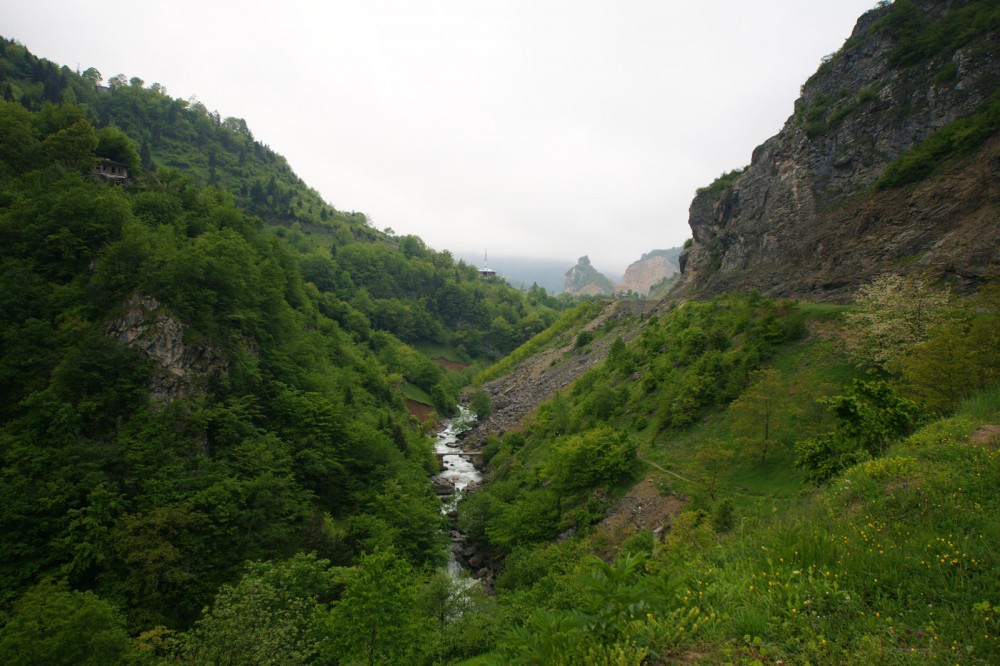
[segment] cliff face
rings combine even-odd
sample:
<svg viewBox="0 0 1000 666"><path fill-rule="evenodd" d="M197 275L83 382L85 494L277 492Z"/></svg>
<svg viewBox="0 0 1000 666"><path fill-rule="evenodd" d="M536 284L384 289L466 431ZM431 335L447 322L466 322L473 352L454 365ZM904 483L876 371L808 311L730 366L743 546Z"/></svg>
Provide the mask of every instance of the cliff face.
<svg viewBox="0 0 1000 666"><path fill-rule="evenodd" d="M154 298L136 294L130 299L121 315L110 323L107 333L127 346L138 349L153 361L154 373L149 386L150 396L155 402L168 403L179 397L189 397L205 384L212 375L224 374L227 370L226 364L210 345L191 345L184 341L184 325L163 313L159 302Z"/></svg>
<svg viewBox="0 0 1000 666"><path fill-rule="evenodd" d="M749 167L729 182L700 190L689 210L694 244L681 257L682 276L673 294L687 296L737 289L757 289L766 294L844 301L857 286L886 271L912 271L953 278L960 289L997 270L1000 232L1000 140L995 133L971 153L945 162L935 173L913 185L880 189L872 188L889 164L946 125L981 111L1000 86L1000 59L997 34L981 28L961 44L949 43L914 54L907 50L916 33L959 22L976 3L921 0L902 1L865 13L842 50L827 60L805 86L784 129L755 150Z"/></svg>
<svg viewBox="0 0 1000 666"><path fill-rule="evenodd" d="M671 250L657 250L643 255L641 259L629 265L626 270L621 282L617 287L617 291L622 292L630 291L642 295L648 295L652 286L679 272L679 268L676 258L680 251L676 248Z"/></svg>

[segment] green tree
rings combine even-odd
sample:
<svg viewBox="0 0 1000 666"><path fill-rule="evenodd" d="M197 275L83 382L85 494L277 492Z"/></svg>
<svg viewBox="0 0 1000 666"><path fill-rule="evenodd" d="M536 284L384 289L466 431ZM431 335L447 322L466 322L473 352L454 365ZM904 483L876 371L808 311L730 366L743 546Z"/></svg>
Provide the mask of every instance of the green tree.
<svg viewBox="0 0 1000 666"><path fill-rule="evenodd" d="M731 404L729 410L734 418L732 430L748 442L752 450L759 451L761 463L765 463L768 452L775 440L779 439L790 415L792 407L789 402L788 391L779 371L772 369L762 369L751 374L750 384L741 396Z"/></svg>
<svg viewBox="0 0 1000 666"><path fill-rule="evenodd" d="M618 483L635 468L637 446L627 433L617 432L609 426L600 426L581 434L562 437L554 443L545 468L545 474L560 489L571 492L590 489L602 485Z"/></svg>
<svg viewBox="0 0 1000 666"><path fill-rule="evenodd" d="M98 142L95 153L98 157L102 157L125 164L131 173L137 173L142 166L140 156L134 141L120 129L114 126L106 126L96 132Z"/></svg>
<svg viewBox="0 0 1000 666"><path fill-rule="evenodd" d="M925 416L923 410L913 402L899 396L887 382L854 380L849 388L842 394L823 400L838 420L835 431L796 442L796 466L804 471L808 479L818 484L824 482L847 467L865 459L881 455L890 444L914 431L922 422Z"/></svg>
<svg viewBox="0 0 1000 666"><path fill-rule="evenodd" d="M922 401L935 411L945 412L955 407L961 399L1000 380L1000 283L984 285L976 297L965 303L961 303L950 309L945 320L928 331L927 339L910 347L894 364L900 370L902 391Z"/></svg>
<svg viewBox="0 0 1000 666"><path fill-rule="evenodd" d="M134 663L132 659L133 647L126 631L123 619L112 605L90 592L81 592L69 589L65 582L55 582L48 579L29 589L14 605L13 610L0 635L0 662L12 666L64 665L69 666L106 666L115 664Z"/></svg>
<svg viewBox="0 0 1000 666"><path fill-rule="evenodd" d="M700 478L712 500L716 500L721 480L730 470L732 460L736 453L721 440L713 438L702 443L695 456L695 464Z"/></svg>
<svg viewBox="0 0 1000 666"><path fill-rule="evenodd" d="M492 402L489 393L483 390L478 390L473 395L470 401L469 407L476 415L480 421L484 420L492 413Z"/></svg>
<svg viewBox="0 0 1000 666"><path fill-rule="evenodd" d="M86 172L93 168L95 161L94 152L99 144L91 123L84 118L47 136L42 143L43 150L50 159L67 169Z"/></svg>
<svg viewBox="0 0 1000 666"><path fill-rule="evenodd" d="M335 587L334 577L325 560L317 560L313 555L297 555L283 562L258 562L248 564L246 572L236 585L224 585L205 614L184 638L180 652L183 662L195 664L239 665L253 664L278 666L315 663L323 637L324 618L327 612L324 602L332 598Z"/></svg>
<svg viewBox="0 0 1000 666"><path fill-rule="evenodd" d="M326 638L323 644L323 653L326 658L345 664L363 663L369 666L418 663L429 650L434 620L419 613L420 578L409 564L388 550L361 556L357 565L347 570L343 578L344 591L328 616Z"/></svg>

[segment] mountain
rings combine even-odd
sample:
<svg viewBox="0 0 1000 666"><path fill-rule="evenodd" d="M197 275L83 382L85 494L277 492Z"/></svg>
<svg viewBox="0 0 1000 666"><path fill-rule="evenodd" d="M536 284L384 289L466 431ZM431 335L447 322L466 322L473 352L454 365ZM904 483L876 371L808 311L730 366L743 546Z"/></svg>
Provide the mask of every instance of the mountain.
<svg viewBox="0 0 1000 666"><path fill-rule="evenodd" d="M888 270L950 279L959 289L969 289L985 276L1000 271L1000 138L1000 49L997 45L997 1L902 0L881 4L861 17L842 49L827 58L805 85L783 130L754 150L749 167L731 172L698 192L689 209L694 244L681 257L682 276L674 295L712 294L732 289L756 289L766 294L844 301L859 285Z"/></svg>
<svg viewBox="0 0 1000 666"><path fill-rule="evenodd" d="M1000 388L1000 288L984 280L974 297L957 299L928 279L888 275L862 285L852 306L769 297L754 289L690 299L552 298L537 288L522 292L415 238L372 230L364 216L321 207L280 158L240 129L133 79L99 87L96 73L74 74L0 39L0 488L0 663L200 664L204 663L379 664L1000 663ZM997 160L984 153L996 139L991 105L928 129L910 118L920 104L892 110L895 121L924 137L861 189L818 186L808 144L825 142L860 113L837 88L827 106L803 108L796 135L767 145L804 162L758 192L769 171L764 156L699 192L702 220L685 258L685 295L758 284L839 299L850 285L808 292L808 272L844 270L745 251L746 266L735 268L747 197L784 219L769 240L787 252L796 234L820 233L786 211L798 195L820 221L858 205L886 215L912 199L913 227L951 210L942 188L951 182L969 207L993 196ZM993 56L982 34L1000 25L998 2L941 4L896 0L861 21L898 45L881 56L905 73L896 83L920 82L915 63L945 43L968 43L952 75L974 90L973 63ZM418 397L447 415L472 377L465 393L484 417L466 437L468 454L489 467L485 483L445 516L429 482L439 467L429 436L437 420L417 421L405 402ZM840 260L856 269L915 271L924 254L898 259L892 244L910 239L904 226L879 262L876 248L844 246ZM584 256L568 274L581 289L611 287ZM443 571L448 542L490 589ZM955 251L956 284L976 287L969 261ZM94 175L99 165L129 169L128 182ZM967 170L979 168L979 188L962 189ZM898 131L873 110L869 119L879 131ZM997 235L968 239L972 256ZM883 159L845 145L853 160Z"/></svg>
<svg viewBox="0 0 1000 666"><path fill-rule="evenodd" d="M80 74L35 56L17 42L0 38L0 446L0 572L0 663L33 663L13 637L11 613L27 618L51 612L57 623L82 608L81 636L124 636L148 632L170 635L189 629L210 603L243 575L246 561L282 562L296 553L314 553L301 567L354 567L377 549L396 570L424 569L444 558L445 522L427 477L439 468L425 430L455 410L456 394L470 373L452 368L499 358L554 322L563 303L542 293L524 293L410 237L375 231L363 214L339 212L300 180L281 156L255 140L245 124L168 96L161 87L115 76L106 87L92 70ZM76 647L65 663L122 663ZM407 403L421 401L434 416L421 423ZM113 180L96 173L101 166L115 168Z"/></svg>
<svg viewBox="0 0 1000 666"><path fill-rule="evenodd" d="M591 264L588 256L583 256L578 260L577 264L565 273L563 292L576 296L611 295L614 291L614 287L611 281L604 275L595 269Z"/></svg>
<svg viewBox="0 0 1000 666"><path fill-rule="evenodd" d="M654 250L645 254L637 261L629 265L615 291L630 292L648 296L652 287L680 272L678 259L682 248L672 248L668 250Z"/></svg>

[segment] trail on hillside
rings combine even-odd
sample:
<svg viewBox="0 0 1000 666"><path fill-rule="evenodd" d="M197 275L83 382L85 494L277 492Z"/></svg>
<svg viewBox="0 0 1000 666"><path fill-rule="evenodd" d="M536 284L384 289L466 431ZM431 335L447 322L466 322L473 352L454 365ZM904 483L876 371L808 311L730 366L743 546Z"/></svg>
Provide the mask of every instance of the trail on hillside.
<svg viewBox="0 0 1000 666"><path fill-rule="evenodd" d="M639 461L656 469L659 471L667 474L689 483L699 483L699 482L670 470L663 467L656 463L649 460L643 456L641 450L637 450L637 457Z"/></svg>

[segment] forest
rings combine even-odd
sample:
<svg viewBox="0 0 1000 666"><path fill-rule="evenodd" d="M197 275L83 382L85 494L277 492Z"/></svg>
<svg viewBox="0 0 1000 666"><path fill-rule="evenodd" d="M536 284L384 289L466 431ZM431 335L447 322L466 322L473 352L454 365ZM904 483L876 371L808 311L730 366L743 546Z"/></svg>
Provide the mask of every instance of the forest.
<svg viewBox="0 0 1000 666"><path fill-rule="evenodd" d="M851 306L768 298L752 291L618 309L615 300L555 298L536 286L522 291L412 237L374 228L363 213L338 211L300 180L282 157L256 140L245 122L169 96L160 84L57 66L12 40L0 39L0 661L7 664L615 664L986 664L1000 662L1000 426L1000 282L983 275L974 294L955 294L946 283L887 273L858 290ZM483 418L504 399L492 387L534 357L583 370L515 427L488 433L481 455L488 479L447 517L430 483L438 468L430 434L467 398ZM444 567L452 529L461 531L486 576L450 575ZM941 131L953 149L968 132L996 134L993 112ZM92 173L103 159L127 166L128 183L110 184ZM924 27L917 49L947 39ZM906 187L904 177L878 187Z"/></svg>

